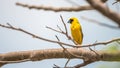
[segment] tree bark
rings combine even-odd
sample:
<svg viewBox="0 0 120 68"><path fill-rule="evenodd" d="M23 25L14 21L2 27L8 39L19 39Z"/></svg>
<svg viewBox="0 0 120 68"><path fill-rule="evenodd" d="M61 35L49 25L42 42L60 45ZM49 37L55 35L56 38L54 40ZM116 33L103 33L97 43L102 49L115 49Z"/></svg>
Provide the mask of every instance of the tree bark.
<svg viewBox="0 0 120 68"><path fill-rule="evenodd" d="M32 61L39 61L47 59L64 58L74 59L75 58L82 59L84 58L77 57L70 54L71 52L72 54L84 57L86 59L90 59L92 61L118 61L119 63L120 59L120 51L113 52L103 51L92 51L84 49L78 48L67 48L67 51L65 51L61 48L57 48L55 49L51 49L39 50L23 51L16 52L12 52L1 54L0 55L0 65L4 64L17 63L17 62L20 63L22 59L23 60L28 59L30 60L23 61L21 62ZM70 53L66 52L69 51Z"/></svg>

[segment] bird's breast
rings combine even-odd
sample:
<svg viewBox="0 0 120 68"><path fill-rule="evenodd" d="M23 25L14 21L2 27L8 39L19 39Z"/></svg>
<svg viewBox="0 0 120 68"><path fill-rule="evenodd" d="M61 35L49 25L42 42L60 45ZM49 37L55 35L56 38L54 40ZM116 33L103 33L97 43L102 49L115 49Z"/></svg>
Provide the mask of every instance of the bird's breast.
<svg viewBox="0 0 120 68"><path fill-rule="evenodd" d="M72 31L76 31L78 28L75 26L71 26L71 29Z"/></svg>

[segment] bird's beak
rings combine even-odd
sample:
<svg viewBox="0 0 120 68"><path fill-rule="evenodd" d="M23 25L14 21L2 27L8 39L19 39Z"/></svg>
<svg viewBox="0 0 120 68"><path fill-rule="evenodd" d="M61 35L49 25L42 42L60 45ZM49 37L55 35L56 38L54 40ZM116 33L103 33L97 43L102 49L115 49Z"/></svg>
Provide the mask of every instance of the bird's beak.
<svg viewBox="0 0 120 68"><path fill-rule="evenodd" d="M73 20L70 19L70 21L69 19L67 23L70 23L71 24Z"/></svg>

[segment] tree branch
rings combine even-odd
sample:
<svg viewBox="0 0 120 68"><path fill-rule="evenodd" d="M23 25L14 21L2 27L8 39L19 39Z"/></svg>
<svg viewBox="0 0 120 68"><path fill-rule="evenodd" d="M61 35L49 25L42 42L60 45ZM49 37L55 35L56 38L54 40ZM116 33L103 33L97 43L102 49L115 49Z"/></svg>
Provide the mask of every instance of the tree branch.
<svg viewBox="0 0 120 68"><path fill-rule="evenodd" d="M85 62L84 62L80 64L75 65L74 68L79 68L87 65L94 62L95 61L87 61Z"/></svg>
<svg viewBox="0 0 120 68"><path fill-rule="evenodd" d="M72 38L70 38L72 37L68 35L68 32L67 27L63 19L62 15L60 15L61 20L64 26L65 31L63 31L57 24L57 26L59 30L54 29L50 27L46 26L46 28L50 29L56 32L60 33L64 35L76 45L76 44Z"/></svg>
<svg viewBox="0 0 120 68"><path fill-rule="evenodd" d="M58 41L52 40L38 36L23 29L19 28L17 28L9 24L8 26L6 25L0 24L0 27L2 27L14 30L22 32L31 36L34 38L35 38L49 42L54 43L60 44L68 46L77 48L86 47L94 46L101 45L106 45L115 41L120 41L120 38L116 38L105 42L99 42L91 44L86 44L85 46L85 44L81 46L77 46L70 44Z"/></svg>
<svg viewBox="0 0 120 68"><path fill-rule="evenodd" d="M93 8L92 7L88 5L84 6L80 6L70 7L57 7L47 6L39 5L41 6L30 5L17 2L16 5L29 8L30 9L35 9L42 10L40 9L44 10L55 11L56 12L65 11L69 12L74 11L79 11L88 10L92 10Z"/></svg>
<svg viewBox="0 0 120 68"><path fill-rule="evenodd" d="M12 52L1 54L0 55L0 67L6 64L17 63L25 62L30 61L39 61L47 59L64 58L75 59L73 58L82 59L86 59L88 60L80 64L78 64L72 67L77 68L82 67L93 62L98 61L113 61L120 62L120 51L115 52L101 51L95 51L91 50L81 49L81 47L89 47L99 45L106 45L113 42L118 41L116 42L120 41L120 38L113 39L105 42L99 42L91 44L88 44L80 46L76 46L74 45L61 42L60 41L58 37L56 35L56 37L58 41L56 41L41 37L27 31L23 29L19 28L17 28L8 23L6 24L8 25L4 25L0 24L0 27L2 27L18 31L22 32L31 36L34 38L35 38L46 41L59 44L62 48L51 49L39 50L23 51L16 52ZM107 8L105 4L103 3L107 1L108 0L87 0L90 5L81 6L69 7L59 7L45 6L39 5L41 6L29 5L20 3L16 3L16 5L29 8L30 9L39 9L55 11L55 12L62 11L66 11L68 12L73 11L77 11L90 10L94 9L94 8L100 12L105 16L109 18L115 22L120 26L120 14L117 13ZM50 27L46 27L54 31L64 34L68 39L70 36L68 34L67 28L61 15L60 15L62 22L65 28L65 31L62 31L60 27L58 25L59 30L54 29ZM64 48L63 45L69 46L72 47L77 47L75 48ZM60 67L56 65L54 65L57 67ZM108 26L110 25L105 25ZM71 38L70 40L72 40Z"/></svg>
<svg viewBox="0 0 120 68"><path fill-rule="evenodd" d="M106 27L113 29L120 29L120 27L115 26L103 23L96 20L90 19L86 17L81 16L83 17L80 18L90 21L92 23L98 24L98 25Z"/></svg>
<svg viewBox="0 0 120 68"><path fill-rule="evenodd" d="M66 35L68 38L68 34L67 27L63 19L62 15L60 15L61 20L64 26Z"/></svg>
<svg viewBox="0 0 120 68"><path fill-rule="evenodd" d="M81 47L86 47L93 46L102 45L106 45L113 42L118 41L120 41L120 38L116 38L114 39L102 42L98 42L91 44L81 46L77 46L78 48Z"/></svg>
<svg viewBox="0 0 120 68"><path fill-rule="evenodd" d="M115 12L116 11L113 11L109 9L108 8L103 2L100 1L102 0L87 0L87 1L91 6L97 10L102 14L112 20L117 24L118 24L119 28L120 26L120 14Z"/></svg>
<svg viewBox="0 0 120 68"><path fill-rule="evenodd" d="M18 61L24 61L25 59L25 63L27 61L39 61L47 59L60 58L67 58L69 57L71 59L77 58L80 59L84 59L82 58L79 57L79 58L69 54L70 53L64 52L63 53L63 48L57 48L55 49L51 49L39 50L23 51L16 52L12 52L1 54L0 55L0 64L16 63L18 62L19 63ZM99 56L97 55L92 51L79 48L78 49L74 48L67 48L67 50L71 53L72 53L76 55L82 56L86 58L91 59L92 62L99 61L115 61L120 62L120 51L114 52L101 51L97 51L95 52L99 54Z"/></svg>
<svg viewBox="0 0 120 68"><path fill-rule="evenodd" d="M114 3L111 4L113 5L117 3L120 2L120 0L116 0Z"/></svg>
<svg viewBox="0 0 120 68"><path fill-rule="evenodd" d="M25 30L21 28L17 28L12 26L12 28L9 24L8 26L6 25L0 24L0 27L2 27L14 30L22 32L31 36L34 38L35 38L46 41L54 43L59 43L67 46L74 47L74 45L69 44L58 41L56 41L44 38L36 35ZM8 24L8 23L7 22L7 24Z"/></svg>

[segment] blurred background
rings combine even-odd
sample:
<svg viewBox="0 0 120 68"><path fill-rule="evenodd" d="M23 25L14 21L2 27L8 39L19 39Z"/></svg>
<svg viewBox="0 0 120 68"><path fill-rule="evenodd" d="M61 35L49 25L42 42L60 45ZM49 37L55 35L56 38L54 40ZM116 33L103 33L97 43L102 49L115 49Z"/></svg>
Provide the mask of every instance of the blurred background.
<svg viewBox="0 0 120 68"><path fill-rule="evenodd" d="M77 12L64 12L66 11L59 12L49 11L32 9L24 8L20 6L16 6L16 2L25 3L25 4L34 5L42 5L58 7L65 7L83 5L87 5L88 3L84 0L74 0L74 1L76 4L71 3L66 0L1 0L0 3L0 24L4 24L9 23L14 26L17 27L19 27L30 32L42 37L47 38L53 40L57 40L55 37L56 34L62 41L62 42L74 44L72 42L68 40L65 36L56 32L50 30L45 27L48 26L56 29L58 29L57 26L58 24L64 31L64 27L60 18L60 14L62 15L64 20L66 24L70 35L70 24L67 23L68 19L71 17L77 17L81 23L84 35L83 45L84 44L91 44L97 42L110 40L111 39L120 37L120 30L118 29L113 29L105 27L92 23L81 18L83 16L92 19L108 24L115 26L118 26L114 22L102 15L97 11L95 10L89 10ZM21 32L16 31L0 27L0 53L4 53L18 51L36 50L41 49L58 48L62 48L57 44L56 44L48 42L34 38L28 35ZM62 67L66 63L67 59L48 59L50 60L45 60L34 62L29 62L10 64L3 66L3 68L34 68L51 68L55 65L52 64L54 64L58 65ZM114 62L106 62L100 61L88 65L82 68L116 68L120 67L120 63ZM113 10L117 12L120 12L120 3L117 3L113 5L111 4L116 1L114 0L108 0L107 3L108 7ZM82 60L78 59L74 59L69 62L68 66L72 66L82 62ZM96 46L95 49L98 50L102 50L107 48L107 46Z"/></svg>

